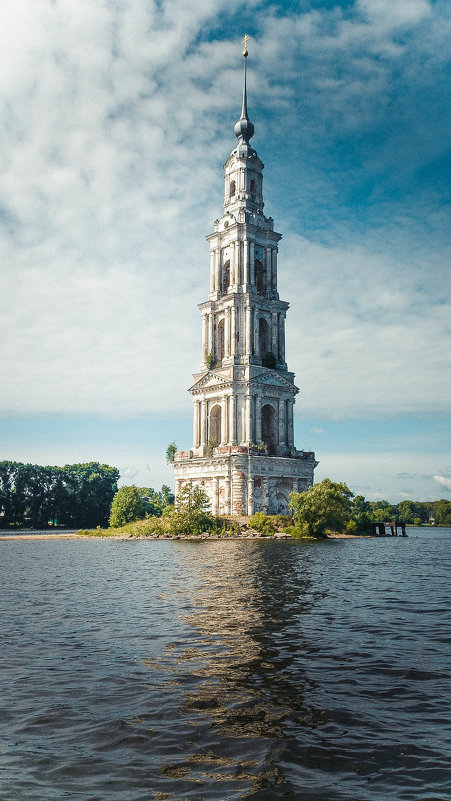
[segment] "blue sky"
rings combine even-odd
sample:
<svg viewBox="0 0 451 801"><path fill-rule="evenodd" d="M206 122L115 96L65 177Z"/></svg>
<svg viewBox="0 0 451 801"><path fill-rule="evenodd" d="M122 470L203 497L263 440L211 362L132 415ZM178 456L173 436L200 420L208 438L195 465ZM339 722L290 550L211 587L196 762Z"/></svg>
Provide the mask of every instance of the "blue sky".
<svg viewBox="0 0 451 801"><path fill-rule="evenodd" d="M103 460L120 468L123 482L157 486L173 480L163 454L170 439L183 448L191 445L191 400L186 390L200 362L200 317L196 305L207 298L209 261L206 237L222 210L222 165L234 145L233 125L239 115L241 84L241 38L249 32L249 113L256 130L253 143L265 164L265 210L283 236L279 252L279 291L291 304L287 324L287 358L301 391L296 404L296 445L317 451L317 481L327 475L371 499L436 498L451 496L450 413L450 260L451 113L449 45L451 30L451 5L439 0L372 0L276 3L211 0L113 3L97 0L14 0L0 8L0 98L2 121L0 188L0 342L0 458L46 463Z"/></svg>

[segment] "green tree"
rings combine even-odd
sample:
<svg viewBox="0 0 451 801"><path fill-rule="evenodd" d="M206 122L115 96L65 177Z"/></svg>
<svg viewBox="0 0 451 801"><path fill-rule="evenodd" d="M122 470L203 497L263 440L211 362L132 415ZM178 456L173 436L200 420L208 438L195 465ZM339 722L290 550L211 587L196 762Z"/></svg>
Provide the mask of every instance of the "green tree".
<svg viewBox="0 0 451 801"><path fill-rule="evenodd" d="M205 456L208 458L212 458L214 453L215 448L217 447L219 443L215 437L210 437L207 442L205 452Z"/></svg>
<svg viewBox="0 0 451 801"><path fill-rule="evenodd" d="M441 525L447 526L451 525L451 501L442 499L433 503L433 516L435 520L436 524Z"/></svg>
<svg viewBox="0 0 451 801"><path fill-rule="evenodd" d="M16 494L21 497L24 522L33 527L47 527L54 511L54 486L57 482L58 468L46 467L38 465L25 464L20 466L16 479Z"/></svg>
<svg viewBox="0 0 451 801"><path fill-rule="evenodd" d="M142 487L138 488L143 502L143 508L145 515L152 517L161 517L162 513L165 508L174 504L174 494L167 485L162 485L161 491L157 491L150 487Z"/></svg>
<svg viewBox="0 0 451 801"><path fill-rule="evenodd" d="M160 492L162 507L163 510L167 506L173 505L175 501L175 496L170 487L163 484Z"/></svg>
<svg viewBox="0 0 451 801"><path fill-rule="evenodd" d="M428 522L429 518L429 509L422 503L410 500L404 500L398 504L397 508L399 517L401 520L407 523L414 523L414 519L420 519L420 522Z"/></svg>
<svg viewBox="0 0 451 801"><path fill-rule="evenodd" d="M64 523L82 528L92 528L98 525L103 526L107 524L113 498L118 489L117 484L120 475L118 469L96 462L80 464L67 465L62 469L65 487L64 507L62 513Z"/></svg>
<svg viewBox="0 0 451 801"><path fill-rule="evenodd" d="M207 530L212 531L217 528L218 522L210 512L210 502L207 494L200 486L195 485L191 482L187 482L181 489L178 494L176 500L175 512L173 516L173 533L189 533L198 535Z"/></svg>
<svg viewBox="0 0 451 801"><path fill-rule="evenodd" d="M143 515L143 501L139 489L133 485L131 486L124 486L119 489L114 496L112 501L109 522L110 527L120 527L130 522L140 519Z"/></svg>
<svg viewBox="0 0 451 801"><path fill-rule="evenodd" d="M0 463L0 525L5 528L16 522L16 508L15 485L19 464L15 462L5 460Z"/></svg>
<svg viewBox="0 0 451 801"><path fill-rule="evenodd" d="M370 533L372 517L371 512L371 505L362 495L358 495L352 500L351 515L351 522L355 522L355 527L350 527L355 529L355 532L366 534Z"/></svg>
<svg viewBox="0 0 451 801"><path fill-rule="evenodd" d="M308 488L304 493L291 493L290 498L290 506L293 510L294 536L304 536L323 537L327 528L342 532L350 518L351 510L351 499L354 495L344 483L336 483L327 478L320 483Z"/></svg>
<svg viewBox="0 0 451 801"><path fill-rule="evenodd" d="M380 501L370 502L371 512L370 512L373 522L383 522L393 520L398 520L399 516L397 507L389 503L385 500L378 500Z"/></svg>
<svg viewBox="0 0 451 801"><path fill-rule="evenodd" d="M175 454L177 451L177 447L176 443L173 441L167 446L166 453L166 460L169 464L170 463L174 462Z"/></svg>

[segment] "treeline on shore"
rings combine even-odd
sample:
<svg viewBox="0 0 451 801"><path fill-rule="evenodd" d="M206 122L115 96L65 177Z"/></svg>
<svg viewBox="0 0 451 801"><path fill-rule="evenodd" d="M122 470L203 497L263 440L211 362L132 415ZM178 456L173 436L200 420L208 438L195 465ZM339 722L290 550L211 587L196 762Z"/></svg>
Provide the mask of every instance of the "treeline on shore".
<svg viewBox="0 0 451 801"><path fill-rule="evenodd" d="M373 502L369 502L370 511L373 522L382 522L390 520L402 521L408 524L419 526L424 525L428 525L451 526L451 501L444 499L428 502L422 502L410 500L405 500L396 505L392 505L384 500Z"/></svg>
<svg viewBox="0 0 451 801"><path fill-rule="evenodd" d="M0 528L22 527L43 528L54 525L74 528L89 527L108 524L112 501L118 489L117 482L120 475L117 468L95 462L67 465L63 467L35 465L3 460L0 464Z"/></svg>

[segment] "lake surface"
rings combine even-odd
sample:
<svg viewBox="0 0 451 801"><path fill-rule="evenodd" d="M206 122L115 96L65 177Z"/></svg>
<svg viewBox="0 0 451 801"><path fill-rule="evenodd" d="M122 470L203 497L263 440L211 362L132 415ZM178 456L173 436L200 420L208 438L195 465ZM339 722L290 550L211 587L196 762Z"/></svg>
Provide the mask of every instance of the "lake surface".
<svg viewBox="0 0 451 801"><path fill-rule="evenodd" d="M408 529L409 538L338 540L317 543L256 541L204 542L77 540L0 542L1 611L0 686L0 801L47 801L67 798L88 801L234 801L239 799L323 801L434 801L451 798L451 647L451 529Z"/></svg>

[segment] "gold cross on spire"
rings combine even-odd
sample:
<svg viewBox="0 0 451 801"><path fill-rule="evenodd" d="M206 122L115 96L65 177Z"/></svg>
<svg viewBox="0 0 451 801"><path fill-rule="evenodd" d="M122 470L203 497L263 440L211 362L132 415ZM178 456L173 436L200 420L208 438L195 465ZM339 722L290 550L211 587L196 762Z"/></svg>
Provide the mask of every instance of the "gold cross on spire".
<svg viewBox="0 0 451 801"><path fill-rule="evenodd" d="M241 41L244 45L243 56L246 57L247 57L248 53L247 48L247 43L250 38L246 33L244 37L245 38Z"/></svg>

